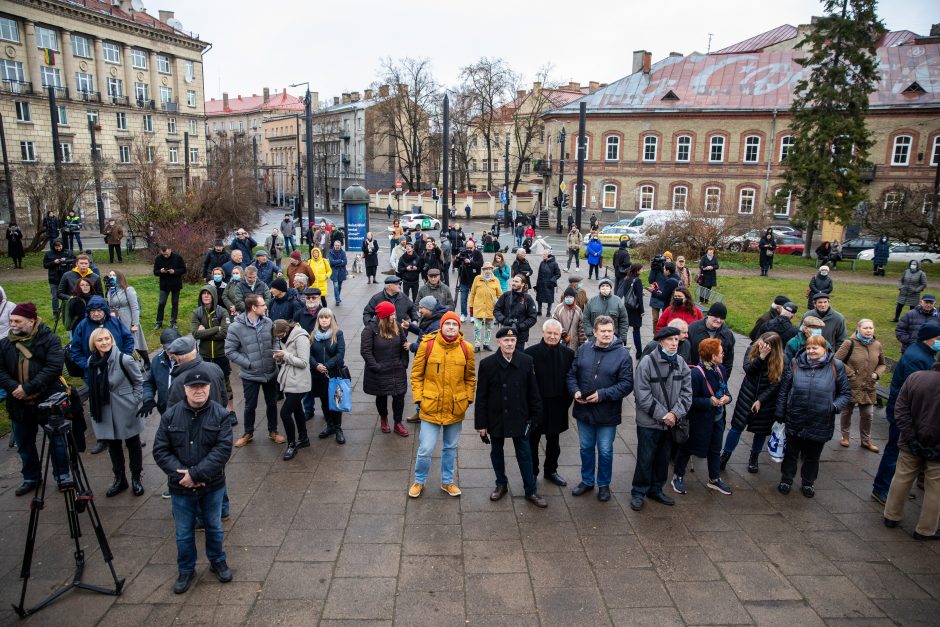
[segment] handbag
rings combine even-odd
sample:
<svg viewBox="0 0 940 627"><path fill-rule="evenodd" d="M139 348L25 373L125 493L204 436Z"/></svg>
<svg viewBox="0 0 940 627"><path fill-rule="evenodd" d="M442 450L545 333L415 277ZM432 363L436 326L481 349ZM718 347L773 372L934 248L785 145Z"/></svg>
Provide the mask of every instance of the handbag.
<svg viewBox="0 0 940 627"><path fill-rule="evenodd" d="M627 308L634 309L638 309L640 305L638 295L637 297L636 293L633 288L634 282L638 279L634 278L631 282L629 287L625 295L624 303Z"/></svg>
<svg viewBox="0 0 940 627"><path fill-rule="evenodd" d="M351 382L350 373L344 365L339 374L341 376L330 377L328 384L329 405L330 411L343 412L351 412L352 408L351 389Z"/></svg>
<svg viewBox="0 0 940 627"><path fill-rule="evenodd" d="M775 422L772 427L772 431L770 436L767 441L767 449L772 461L778 463L782 462L784 455L786 439L785 430L785 424L780 422Z"/></svg>

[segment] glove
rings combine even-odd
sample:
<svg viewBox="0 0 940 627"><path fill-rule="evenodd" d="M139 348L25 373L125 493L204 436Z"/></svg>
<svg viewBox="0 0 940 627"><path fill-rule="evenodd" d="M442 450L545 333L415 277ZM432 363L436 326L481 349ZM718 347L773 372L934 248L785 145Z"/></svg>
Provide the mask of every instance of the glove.
<svg viewBox="0 0 940 627"><path fill-rule="evenodd" d="M156 404L154 400L146 400L143 404L137 414L137 417L143 418L149 415L156 408Z"/></svg>

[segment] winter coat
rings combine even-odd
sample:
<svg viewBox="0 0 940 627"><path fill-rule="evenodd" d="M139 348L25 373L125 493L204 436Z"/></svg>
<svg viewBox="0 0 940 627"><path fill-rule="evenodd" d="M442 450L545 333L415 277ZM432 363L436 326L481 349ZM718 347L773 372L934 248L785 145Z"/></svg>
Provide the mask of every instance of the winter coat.
<svg viewBox="0 0 940 627"><path fill-rule="evenodd" d="M454 265L458 271L458 279L459 285L472 285L474 278L481 273L484 260L482 252L476 249L471 253L465 249L457 253L454 259Z"/></svg>
<svg viewBox="0 0 940 627"><path fill-rule="evenodd" d="M237 249L242 251L243 255L243 259L246 263L249 260L253 259L253 249L259 244L251 237L249 236L244 239L233 238L233 239L229 247L231 251L235 251Z"/></svg>
<svg viewBox="0 0 940 627"><path fill-rule="evenodd" d="M752 342L756 341L763 332L763 328L765 324L779 315L776 308L772 308L760 316L755 322L748 336L751 341Z"/></svg>
<svg viewBox="0 0 940 627"><path fill-rule="evenodd" d="M256 260L248 266L257 268L257 280L268 286L270 286L273 281L281 272L281 268L269 259L267 259L263 264Z"/></svg>
<svg viewBox="0 0 940 627"><path fill-rule="evenodd" d="M617 282L627 275L632 264L630 253L627 247L627 242L621 242L620 246L613 256L613 265Z"/></svg>
<svg viewBox="0 0 940 627"><path fill-rule="evenodd" d="M278 262L284 257L285 239L283 235L276 235L272 234L266 237L265 244L265 248L270 254L272 259Z"/></svg>
<svg viewBox="0 0 940 627"><path fill-rule="evenodd" d="M718 399L725 395L732 396L727 388L727 376L722 365L718 364L711 368L706 368L700 364L691 368L691 377L692 399L688 415L690 431L689 439L680 447L694 456L703 457L707 455L715 422L719 420L724 424L726 406L716 407L711 404L712 390ZM720 390L724 387L724 393Z"/></svg>
<svg viewBox="0 0 940 627"><path fill-rule="evenodd" d="M674 292L679 286L678 278L674 275L666 276L664 273L661 278L657 281L657 290L655 287L650 293L649 303L651 308L656 308L661 310L671 303L672 296Z"/></svg>
<svg viewBox="0 0 940 627"><path fill-rule="evenodd" d="M783 315L779 315L774 318L763 325L759 330L757 337L768 332L773 332L778 334L781 338L781 342L785 345L794 337L799 334L799 329L793 325L791 319Z"/></svg>
<svg viewBox="0 0 940 627"><path fill-rule="evenodd" d="M487 320L492 320L494 317L494 310L500 296L504 293L500 286L498 279L494 276L487 280L482 274L475 278L471 287L468 299L468 306L473 311L472 315L476 318Z"/></svg>
<svg viewBox="0 0 940 627"><path fill-rule="evenodd" d="M205 359L211 360L225 355L225 340L228 332L229 322L229 312L217 303L215 289L211 287L204 287L200 290L197 300L198 305L191 315L191 322L190 326L193 337L198 343L200 355ZM209 293L212 298L212 304L207 307L202 304L201 298L203 293ZM205 328L199 330L200 325Z"/></svg>
<svg viewBox="0 0 940 627"><path fill-rule="evenodd" d="M314 275L315 279L308 287L316 287L320 289L323 296L328 296L328 287L329 280L332 274L332 269L328 261L320 253L312 252L312 256L308 262L308 264Z"/></svg>
<svg viewBox="0 0 940 627"><path fill-rule="evenodd" d="M84 275L80 275L75 266L63 273L58 286L58 296L60 300L68 300L74 293L75 288L80 278L86 278L92 283L93 293L100 295L103 293L101 280L99 276L90 270Z"/></svg>
<svg viewBox="0 0 940 627"><path fill-rule="evenodd" d="M157 255L154 260L153 269L153 275L159 278L159 290L167 292L178 291L182 289L183 283L183 278L187 270L185 262L178 253L172 252L168 258L161 254ZM161 273L162 269L174 271L171 273Z"/></svg>
<svg viewBox="0 0 940 627"><path fill-rule="evenodd" d="M449 310L454 311L456 307L456 302L450 290L450 287L442 281L439 281L437 285L433 287L430 283L426 283L419 288L417 297L419 302L423 298L427 296L433 296L438 302L438 304L442 305Z"/></svg>
<svg viewBox="0 0 940 627"><path fill-rule="evenodd" d="M927 288L927 278L925 272L922 270L911 271L909 267L899 280L898 287L900 289L895 303L907 306L914 306L918 305L921 293Z"/></svg>
<svg viewBox="0 0 940 627"><path fill-rule="evenodd" d="M758 436L768 436L771 432L776 410L778 395L782 378L775 383L771 382L768 375L767 361L758 357L751 359L749 350L744 359L744 376L737 397L732 420L732 428L742 431L746 430ZM760 410L755 413L751 411L753 405L758 399L761 403ZM789 367L789 362L784 361L784 368Z"/></svg>
<svg viewBox="0 0 940 627"><path fill-rule="evenodd" d="M936 360L936 353L929 348L922 342L916 342L903 352L901 359L896 364L893 371L889 396L887 407L887 411L892 411L902 387L910 375L916 372L930 369Z"/></svg>
<svg viewBox="0 0 940 627"><path fill-rule="evenodd" d="M873 253L873 264L883 266L887 264L890 254L890 245L888 241L879 239L879 240L875 245Z"/></svg>
<svg viewBox="0 0 940 627"><path fill-rule="evenodd" d="M593 337L593 322L599 315L606 315L612 318L614 322L614 330L616 334L622 341L626 340L629 329L629 323L627 311L621 299L612 293L608 296L596 295L589 300L583 312L583 327L584 333L587 338Z"/></svg>
<svg viewBox="0 0 940 627"><path fill-rule="evenodd" d="M273 338L272 333L273 323L269 317L261 317L254 326L250 325L246 313L239 313L229 326L225 341L225 355L229 360L240 367L240 376L243 380L263 383L272 380L276 374L277 368L272 354L273 348Z"/></svg>
<svg viewBox="0 0 940 627"><path fill-rule="evenodd" d="M315 278L310 266L302 262L294 264L290 262L294 261L290 258L284 269L284 274L286 275L288 286L293 287L294 285L294 277L298 274L304 274L307 278L307 286L312 288Z"/></svg>
<svg viewBox="0 0 940 627"><path fill-rule="evenodd" d="M759 263L761 267L767 266L772 267L775 250L777 249L777 244L773 234L768 237L765 233L758 242L759 258Z"/></svg>
<svg viewBox="0 0 940 627"><path fill-rule="evenodd" d="M554 255L549 255L547 260L543 260L539 265L536 283L536 299L538 302L553 303L555 299L555 290L557 286L557 282L561 277L561 272Z"/></svg>
<svg viewBox="0 0 940 627"><path fill-rule="evenodd" d="M830 307L825 314L820 314L816 309L811 309L804 313L802 320L811 315L822 319L825 325L822 331L822 335L832 347L839 347L848 335L846 328L845 318L837 311Z"/></svg>
<svg viewBox="0 0 940 627"><path fill-rule="evenodd" d="M811 362L805 351L798 355L785 372L781 383L775 415L778 421L786 422L786 434L817 442L826 442L832 438L834 432L835 416L851 401L852 392L847 379L845 366L829 350L819 362Z"/></svg>
<svg viewBox="0 0 940 627"><path fill-rule="evenodd" d="M384 301L390 302L395 306L396 312L396 317L399 323L406 321L417 320L418 316L415 304L402 292L396 294L392 297L383 289L371 297L369 301L363 310L362 325L367 325L372 321L375 316L375 310L377 305Z"/></svg>
<svg viewBox="0 0 940 627"><path fill-rule="evenodd" d="M699 363L699 345L701 341L710 337L715 337L721 340L724 355L722 364L726 373L730 373L733 367L735 339L734 334L725 323L715 332L711 332L706 325L706 319L701 319L689 325L688 338L690 343L691 355L690 366Z"/></svg>
<svg viewBox="0 0 940 627"><path fill-rule="evenodd" d="M586 260L589 265L600 265L602 259L603 247L602 243L598 239L594 238L586 245Z"/></svg>
<svg viewBox="0 0 940 627"><path fill-rule="evenodd" d="M562 343L550 347L544 340L525 349L525 353L533 359L536 380L541 400L542 413L538 422L540 431L547 434L557 434L566 431L569 426L569 410L574 398L567 389L567 376L575 357L575 351Z"/></svg>
<svg viewBox="0 0 940 627"><path fill-rule="evenodd" d="M56 240L59 236L59 220L54 216L48 216L43 219L43 227L49 241Z"/></svg>
<svg viewBox="0 0 940 627"><path fill-rule="evenodd" d="M568 336L567 346L574 351L587 341L583 326L583 311L575 304L569 306L562 303L555 306L551 313L551 317L558 321L562 326L563 337Z"/></svg>
<svg viewBox="0 0 940 627"><path fill-rule="evenodd" d="M215 251L214 247L209 249L204 258L202 273L203 278L208 281L212 281L212 270L216 267L223 268L223 266L231 260L230 253L224 249L220 252Z"/></svg>
<svg viewBox="0 0 940 627"><path fill-rule="evenodd" d="M636 368L635 383L636 425L640 427L664 430L668 428L661 419L670 411L679 418L686 416L691 406L692 399L691 374L689 367L681 356L677 355L675 364L669 364L658 345L653 351L642 358ZM668 394L664 396L660 380L665 380L665 389Z"/></svg>
<svg viewBox="0 0 940 627"><path fill-rule="evenodd" d="M425 338L415 357L411 372L411 385L415 403L420 404L419 419L432 423L445 426L463 421L469 404L473 402L476 385L476 378L473 349L460 332L455 340L449 342L438 331Z"/></svg>
<svg viewBox="0 0 940 627"><path fill-rule="evenodd" d="M440 270L443 276L444 266L441 250L435 247L430 252L426 251L423 251L419 258L420 264L419 262L421 276L424 281L428 281L428 272L432 269Z"/></svg>
<svg viewBox="0 0 940 627"><path fill-rule="evenodd" d="M330 338L316 340L314 332L310 333L311 342L310 347L310 363L312 379L326 379L340 375L344 366L345 350L345 341L343 331L337 329L335 342ZM328 369L327 373L320 373L315 367L321 363Z"/></svg>
<svg viewBox="0 0 940 627"><path fill-rule="evenodd" d="M145 405L149 401L154 401L160 414L165 412L167 405L167 400L170 377L170 371L173 365L165 351L161 348L151 359L151 365L143 384L142 392L143 396L142 400Z"/></svg>
<svg viewBox="0 0 940 627"><path fill-rule="evenodd" d="M510 288L511 270L510 266L504 265L502 268L494 267L494 275L498 279L501 288L503 292L507 292Z"/></svg>
<svg viewBox="0 0 940 627"><path fill-rule="evenodd" d="M17 343L11 342L5 333L0 338L0 387L7 392L6 407L11 421L33 420L37 418L36 404L40 403L53 393L64 389L59 380L64 365L64 352L59 337L44 323L38 321L28 348L32 356L29 360L26 381L21 383L19 377L21 351L15 347ZM16 399L12 394L21 384L28 399Z"/></svg>
<svg viewBox="0 0 940 627"><path fill-rule="evenodd" d="M420 280L421 264L421 260L413 253L405 253L399 257L397 268L397 275L401 278L404 283L416 283Z"/></svg>
<svg viewBox="0 0 940 627"><path fill-rule="evenodd" d="M104 319L100 323L92 320L88 315L73 329L70 345L70 356L83 370L87 369L87 361L91 354L89 346L89 338L95 329L103 327L111 332L117 350L131 356L135 349L134 337L126 326L118 318L110 316L110 309L102 296L91 296L86 309L103 309L105 314ZM85 378L87 384L87 372Z"/></svg>
<svg viewBox="0 0 940 627"><path fill-rule="evenodd" d="M104 239L106 244L111 245L121 245L124 235L123 227L116 223L113 225L107 225L104 230Z"/></svg>
<svg viewBox="0 0 940 627"><path fill-rule="evenodd" d="M379 321L376 316L362 331L361 338L360 353L365 363L363 382L363 391L367 394L375 396L387 395L392 396L404 394L407 390L407 381L406 376L410 353L402 346L408 338L397 323L395 327L396 335L389 339L383 338L379 333L378 327Z"/></svg>
<svg viewBox="0 0 940 627"><path fill-rule="evenodd" d="M348 275L347 266L347 256L345 250L341 249L337 251L335 248L331 248L328 253L328 260L331 270L331 281L335 283L341 283L346 280Z"/></svg>
<svg viewBox="0 0 940 627"><path fill-rule="evenodd" d="M627 277L620 284L617 294L623 302L628 314L628 323L630 327L643 327L644 299L642 280L638 277L631 278ZM626 293L632 290L636 297L637 307L633 308L627 306Z"/></svg>
<svg viewBox="0 0 940 627"><path fill-rule="evenodd" d="M917 335L921 327L928 323L937 324L940 317L940 311L935 307L928 315L919 304L918 306L904 314L900 319L896 327L895 333L897 338L901 344L902 352L909 346L917 341Z"/></svg>
<svg viewBox="0 0 940 627"><path fill-rule="evenodd" d="M297 313L305 307L299 303L296 297L296 291L291 287L289 291L279 298L273 297L267 302L268 309L267 316L273 321L281 319L288 321L292 321Z"/></svg>
<svg viewBox="0 0 940 627"><path fill-rule="evenodd" d="M935 367L928 371L916 372L911 375L901 390L895 406L894 416L900 433L899 446L910 453L910 445L915 439L922 447L940 448L940 397L935 393L940 385L940 371Z"/></svg>
<svg viewBox="0 0 940 627"><path fill-rule="evenodd" d="M140 323L140 300L134 287L129 286L125 288L110 289L107 299L112 313L116 314L117 318L129 329L133 326L137 327L137 331L132 331L134 339L134 349L149 352L144 333Z"/></svg>
<svg viewBox="0 0 940 627"><path fill-rule="evenodd" d="M634 389L633 369L631 355L619 338L615 338L607 347L598 347L593 338L579 348L566 377L567 390L573 398L579 390L583 399L596 391L599 396L599 403L574 403L573 416L580 421L597 426L620 425L622 418L622 402Z"/></svg>
<svg viewBox="0 0 940 627"><path fill-rule="evenodd" d="M703 318L702 313L693 303L691 313L685 306L675 309L670 305L670 306L662 310L654 330L658 331L665 327L673 320L678 319L683 320L690 325L694 322Z"/></svg>
<svg viewBox="0 0 940 627"><path fill-rule="evenodd" d="M704 288L714 288L717 284L717 271L720 267L720 266L717 256L714 256L710 261L704 254L699 261L700 281L700 285ZM705 270L707 266L712 266L713 270Z"/></svg>
<svg viewBox="0 0 940 627"><path fill-rule="evenodd" d="M310 344L310 335L299 325L295 325L282 345L283 354L279 364L279 369L277 378L280 390L285 393L305 393L311 391Z"/></svg>
<svg viewBox="0 0 940 627"><path fill-rule="evenodd" d="M535 324L537 320L537 310L535 302L526 291L519 292L509 291L498 297L494 309L494 319L502 326L514 326L518 334L519 339L523 344L528 341L529 331Z"/></svg>
<svg viewBox="0 0 940 627"><path fill-rule="evenodd" d="M443 306L438 304L432 313L427 316L422 316L418 322L410 322L408 332L415 334L418 338L409 344L409 352L416 353L423 338L439 330L441 317L449 310Z"/></svg>
<svg viewBox="0 0 940 627"><path fill-rule="evenodd" d="M874 339L867 345L860 341L854 332L851 337L843 342L834 355L845 367L847 379L851 388L852 397L851 402L860 405L874 405L877 401L876 379L871 376L876 373L879 379L885 372L886 366L883 348L878 340Z"/></svg>
<svg viewBox="0 0 940 627"><path fill-rule="evenodd" d="M209 398L223 406L227 405L228 400L226 386L226 378L222 369L218 364L206 361L201 356L197 355L192 360L175 366L172 371L172 375L166 400L166 405L171 406L185 400L185 381L191 373L198 372L203 374L210 383ZM145 399L147 394L145 390ZM145 381L145 389L147 385Z"/></svg>
<svg viewBox="0 0 940 627"><path fill-rule="evenodd" d="M532 285L531 277L533 273L533 271L531 266L527 259L521 259L517 256L511 264L511 278L521 274L525 277L525 281L527 289L531 289Z"/></svg>
<svg viewBox="0 0 940 627"><path fill-rule="evenodd" d="M538 425L542 417L542 403L534 370L533 358L522 351L516 350L512 356L511 362L507 362L499 351L481 361L477 375L477 383L474 409L474 426L476 430L486 429L490 436L499 438L520 437L526 435L527 427Z"/></svg>
<svg viewBox="0 0 940 627"><path fill-rule="evenodd" d="M224 468L231 455L233 445L232 424L236 416L217 403L208 400L201 408L194 410L186 402L178 403L169 409L162 417L153 441L153 456L156 463L167 476L169 492L176 495L204 495L215 491L225 485ZM193 481L201 486L194 488L184 488L178 484L182 476L176 471L181 468L187 468Z"/></svg>
<svg viewBox="0 0 940 627"><path fill-rule="evenodd" d="M222 300L224 306L230 310L233 306L237 312L244 313L246 309L244 300L248 295L253 294L260 295L266 302L270 300L271 296L269 286L257 278L253 286L249 286L243 275L241 281L231 281L224 290Z"/></svg>
<svg viewBox="0 0 940 627"><path fill-rule="evenodd" d="M82 218L78 215L65 215L63 227L63 231L67 233L79 233L82 229Z"/></svg>
<svg viewBox="0 0 940 627"><path fill-rule="evenodd" d="M812 277L808 285L808 301L807 308L811 310L815 307L812 300L812 296L817 293L824 293L828 295L832 293L834 286L831 277L822 275L818 273Z"/></svg>
<svg viewBox="0 0 940 627"><path fill-rule="evenodd" d="M233 269L237 266L243 270L247 267L247 264L244 257L242 263L237 263L231 259L223 264L221 267L223 271L225 281L230 281L231 276Z"/></svg>
<svg viewBox="0 0 940 627"><path fill-rule="evenodd" d="M582 234L578 231L571 231L567 234L566 241L566 245L567 249L572 250L576 250L580 251L583 239L582 238Z"/></svg>
<svg viewBox="0 0 940 627"><path fill-rule="evenodd" d="M70 251L63 249L59 251L51 250L47 250L44 255L43 262L43 267L47 270L48 282L49 284L58 286L64 274L75 265L75 257ZM56 262L61 258L62 262Z"/></svg>
<svg viewBox="0 0 940 627"><path fill-rule="evenodd" d="M362 251L365 268L376 268L378 264L379 243L373 239L371 240L365 240L362 245Z"/></svg>
<svg viewBox="0 0 940 627"><path fill-rule="evenodd" d="M688 338L679 342L678 346L677 353L684 360L687 365L690 361L691 350ZM650 340L643 348L641 354L641 358L652 353L660 348L660 343L654 340Z"/></svg>
<svg viewBox="0 0 940 627"><path fill-rule="evenodd" d="M108 359L108 382L110 390L110 402L102 407L100 421L92 415L91 424L97 440L125 440L140 434L144 428L143 419L136 416L143 400L142 388L144 377L136 361L131 357L117 350L111 349Z"/></svg>

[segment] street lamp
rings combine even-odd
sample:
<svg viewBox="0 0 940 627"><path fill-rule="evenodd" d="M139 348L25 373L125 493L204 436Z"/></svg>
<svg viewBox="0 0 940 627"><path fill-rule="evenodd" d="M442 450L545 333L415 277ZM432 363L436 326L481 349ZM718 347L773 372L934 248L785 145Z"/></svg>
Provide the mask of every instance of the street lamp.
<svg viewBox="0 0 940 627"><path fill-rule="evenodd" d="M557 214L556 233L562 234L562 212L564 201L564 175L565 153L566 131L564 127L560 131L559 137L560 145L559 174L559 181L557 201Z"/></svg>
<svg viewBox="0 0 940 627"><path fill-rule="evenodd" d="M306 198L308 209L308 220L311 225L314 221L314 208L311 199L311 193L313 189L313 173L312 169L313 157L312 124L312 97L308 82L301 82L303 83L291 84L290 87L306 86L306 92L304 100L305 110L305 122L306 160L306 183L307 193Z"/></svg>

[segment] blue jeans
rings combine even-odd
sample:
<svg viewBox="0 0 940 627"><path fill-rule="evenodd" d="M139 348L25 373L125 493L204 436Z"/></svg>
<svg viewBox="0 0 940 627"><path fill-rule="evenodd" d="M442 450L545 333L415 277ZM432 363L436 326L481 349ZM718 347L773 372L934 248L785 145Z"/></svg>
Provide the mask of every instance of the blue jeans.
<svg viewBox="0 0 940 627"><path fill-rule="evenodd" d="M516 235L518 236L515 236L515 240L516 248L522 247L523 237L521 236Z"/></svg>
<svg viewBox="0 0 940 627"><path fill-rule="evenodd" d="M613 444L616 433L616 425L591 425L579 419L577 422L579 438L581 461L581 481L586 485L591 486L595 485L595 451L597 456L596 485L603 487L609 486L612 476Z"/></svg>
<svg viewBox="0 0 940 627"><path fill-rule="evenodd" d="M726 437L723 449L724 452L730 455L735 449L739 443L742 432L733 427L729 431ZM751 454L759 454L762 450L767 436L759 435L754 435L751 448Z"/></svg>
<svg viewBox="0 0 940 627"><path fill-rule="evenodd" d="M900 432L896 424L894 412L897 394L893 389L886 408L885 416L889 427L889 438L883 450L881 460L873 482L873 493L886 497L895 472L899 455L898 443Z"/></svg>
<svg viewBox="0 0 940 627"><path fill-rule="evenodd" d="M431 455L442 433L441 476L442 484L453 483L456 454L456 450L461 431L461 423L459 422L445 426L421 420L419 432L419 445L415 467L415 482L424 485L426 482L431 462Z"/></svg>
<svg viewBox="0 0 940 627"><path fill-rule="evenodd" d="M337 304L341 303L341 296L342 282L332 281L334 289L335 300Z"/></svg>
<svg viewBox="0 0 940 627"><path fill-rule="evenodd" d="M227 491L227 484L223 489L223 498L221 506L221 518L227 518L230 511L230 503ZM197 526L205 527L205 518L203 515L201 504L197 504L196 521Z"/></svg>
<svg viewBox="0 0 940 627"><path fill-rule="evenodd" d="M207 560L213 564L227 559L223 548L223 532L221 518L222 505L225 488L224 486L213 491L199 495L172 495L172 512L175 524L178 555L177 560L179 573L186 574L195 572L197 553L195 538L195 530L197 511L200 507L205 516L205 548Z"/></svg>
<svg viewBox="0 0 940 627"><path fill-rule="evenodd" d="M42 469L36 442L39 426L36 420L26 420L12 421L13 435L22 464L22 473L24 482L38 483L42 478ZM56 477L67 476L69 472L66 454L66 444L62 436L49 437L47 446L51 447L52 456L53 472Z"/></svg>
<svg viewBox="0 0 940 627"><path fill-rule="evenodd" d="M667 478L672 442L669 430L643 427L637 426L638 441L637 446L637 457L631 492L632 497L644 497L649 494L661 494Z"/></svg>
<svg viewBox="0 0 940 627"><path fill-rule="evenodd" d="M524 486L525 496L532 496L536 494L536 487L533 471L531 449L527 436L511 437ZM506 438L491 436L491 448L490 455L496 478L496 486L508 486L508 479L505 473L504 444Z"/></svg>
<svg viewBox="0 0 940 627"><path fill-rule="evenodd" d="M458 288L459 292L458 296L460 301L460 311L461 315L466 316L468 315L468 302L471 286L462 284Z"/></svg>
<svg viewBox="0 0 940 627"><path fill-rule="evenodd" d="M285 248L288 252L292 252L296 248L294 236L285 236Z"/></svg>

